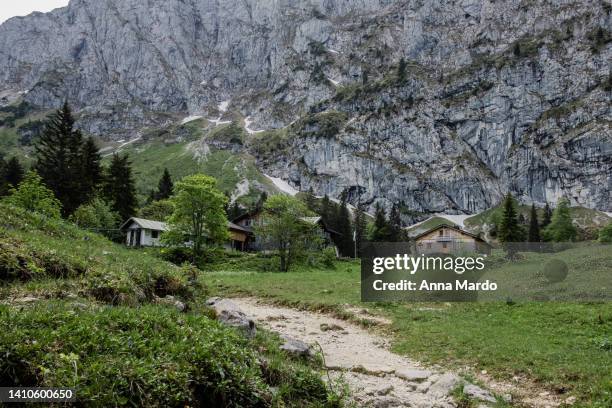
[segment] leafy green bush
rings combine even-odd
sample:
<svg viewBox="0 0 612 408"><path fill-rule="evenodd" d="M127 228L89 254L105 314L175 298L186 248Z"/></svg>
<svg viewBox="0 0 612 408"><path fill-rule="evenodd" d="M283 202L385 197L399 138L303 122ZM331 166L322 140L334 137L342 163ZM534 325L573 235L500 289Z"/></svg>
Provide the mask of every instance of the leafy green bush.
<svg viewBox="0 0 612 408"><path fill-rule="evenodd" d="M598 241L601 243L612 243L612 223L607 224L607 225L600 229L598 236Z"/></svg>

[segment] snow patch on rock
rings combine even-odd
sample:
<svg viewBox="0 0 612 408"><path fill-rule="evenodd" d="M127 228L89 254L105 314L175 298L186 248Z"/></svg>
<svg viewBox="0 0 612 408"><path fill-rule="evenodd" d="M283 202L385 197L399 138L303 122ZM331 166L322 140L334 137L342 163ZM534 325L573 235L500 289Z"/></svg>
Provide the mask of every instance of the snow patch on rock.
<svg viewBox="0 0 612 408"><path fill-rule="evenodd" d="M202 118L202 116L200 115L193 115L185 118L181 121L181 125L185 124L189 122L197 120Z"/></svg>
<svg viewBox="0 0 612 408"><path fill-rule="evenodd" d="M285 181L279 178L270 176L266 174L263 175L270 180L274 185L277 188L281 191L291 196L295 196L300 192L294 188Z"/></svg>

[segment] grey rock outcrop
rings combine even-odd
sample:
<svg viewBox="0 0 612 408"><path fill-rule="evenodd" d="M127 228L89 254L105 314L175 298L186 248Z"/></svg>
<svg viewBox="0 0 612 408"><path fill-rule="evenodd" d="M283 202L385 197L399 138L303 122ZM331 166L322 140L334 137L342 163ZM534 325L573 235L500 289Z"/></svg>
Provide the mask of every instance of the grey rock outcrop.
<svg viewBox="0 0 612 408"><path fill-rule="evenodd" d="M215 311L217 319L222 323L228 326L236 328L243 332L246 336L251 338L255 336L256 332L256 326L254 320L245 314L235 303L230 300L217 297L214 297L207 300L206 304Z"/></svg>
<svg viewBox="0 0 612 408"><path fill-rule="evenodd" d="M256 139L245 144L266 173L282 178L298 189L337 197L346 190L351 203L390 205L400 201L416 217L435 212L475 213L496 204L508 190L527 203L554 202L563 195L573 204L612 212L612 116L611 107L612 18L609 3L596 0L577 2L512 1L330 0L295 1L289 0L153 0L72 0L67 8L10 19L0 27L0 95L23 93L22 97L38 107L53 108L67 98L79 110L79 126L91 133L117 139L139 135L142 128L165 127L191 114L217 118L219 102L230 100L229 111L240 117L252 116L254 129L282 129L288 136L270 152L257 149ZM340 112L333 124L325 114ZM404 69L397 69L402 57Z"/></svg>

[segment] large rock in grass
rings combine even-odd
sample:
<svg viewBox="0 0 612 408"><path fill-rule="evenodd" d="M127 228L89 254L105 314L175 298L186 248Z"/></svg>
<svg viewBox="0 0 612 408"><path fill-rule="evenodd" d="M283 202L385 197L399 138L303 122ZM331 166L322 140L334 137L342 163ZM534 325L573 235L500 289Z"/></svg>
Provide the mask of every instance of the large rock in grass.
<svg viewBox="0 0 612 408"><path fill-rule="evenodd" d="M255 322L240 309L235 303L228 299L223 299L218 297L214 297L207 300L207 305L213 309L219 321L228 326L237 328L245 334L246 336L251 338L255 336L256 332Z"/></svg>
<svg viewBox="0 0 612 408"><path fill-rule="evenodd" d="M283 336L284 343L280 347L280 349L293 356L300 357L309 358L313 356L313 353L310 346L306 343L300 340L287 336Z"/></svg>

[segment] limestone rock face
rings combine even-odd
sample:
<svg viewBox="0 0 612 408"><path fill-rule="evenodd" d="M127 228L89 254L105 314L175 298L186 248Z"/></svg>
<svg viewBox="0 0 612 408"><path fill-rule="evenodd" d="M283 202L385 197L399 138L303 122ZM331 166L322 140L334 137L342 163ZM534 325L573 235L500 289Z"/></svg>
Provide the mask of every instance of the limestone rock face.
<svg viewBox="0 0 612 408"><path fill-rule="evenodd" d="M230 100L229 111L243 118L249 116L251 129L277 130L286 137L271 150L258 149L255 133L246 144L266 173L284 179L294 187L336 197L347 190L350 202L368 204L402 202L414 213L451 212L477 212L497 203L508 190L527 203L554 202L563 195L573 204L612 212L612 141L610 100L612 89L610 74L612 17L609 3L598 0L571 2L464 0L315 0L307 1L285 0L72 0L67 8L10 19L0 26L0 94L8 101L18 93L35 106L54 108L67 98L79 112L79 126L88 132L112 139L134 138L142 128L165 127L190 115L218 118L219 103Z"/></svg>

